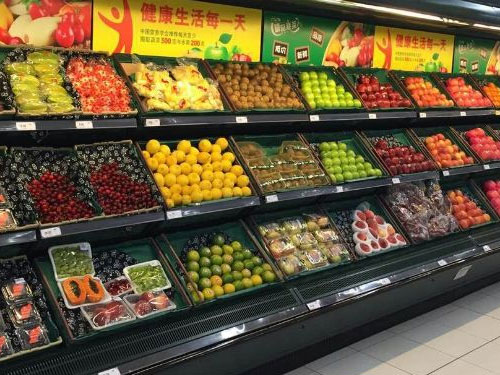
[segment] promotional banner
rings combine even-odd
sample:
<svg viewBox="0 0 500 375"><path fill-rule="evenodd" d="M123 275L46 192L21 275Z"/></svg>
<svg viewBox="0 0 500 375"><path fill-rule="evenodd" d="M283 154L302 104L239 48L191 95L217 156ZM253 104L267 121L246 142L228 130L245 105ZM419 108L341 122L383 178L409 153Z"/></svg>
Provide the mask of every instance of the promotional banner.
<svg viewBox="0 0 500 375"><path fill-rule="evenodd" d="M261 22L262 13L260 10L221 5L187 0L173 0L167 2L163 0L94 0L93 49L119 53L133 53L176 57L185 56L213 59L248 61L260 61Z"/></svg>
<svg viewBox="0 0 500 375"><path fill-rule="evenodd" d="M6 0L0 2L0 44L10 45L29 44L39 47L54 46L69 48L90 48L92 27L92 1L35 0Z"/></svg>
<svg viewBox="0 0 500 375"><path fill-rule="evenodd" d="M475 74L500 74L500 42L486 39L476 39L460 37L457 37L455 41L454 55L453 72L465 72Z"/></svg>
<svg viewBox="0 0 500 375"><path fill-rule="evenodd" d="M329 19L291 14L271 12L264 12L264 19L263 43L262 58L264 62L275 62L308 65L353 66L371 67L373 55L373 44L374 26L360 23L355 23Z"/></svg>
<svg viewBox="0 0 500 375"><path fill-rule="evenodd" d="M451 35L388 27L376 26L375 31L375 41L373 63L373 67L398 70L436 72L451 72L452 68L454 43L454 36Z"/></svg>

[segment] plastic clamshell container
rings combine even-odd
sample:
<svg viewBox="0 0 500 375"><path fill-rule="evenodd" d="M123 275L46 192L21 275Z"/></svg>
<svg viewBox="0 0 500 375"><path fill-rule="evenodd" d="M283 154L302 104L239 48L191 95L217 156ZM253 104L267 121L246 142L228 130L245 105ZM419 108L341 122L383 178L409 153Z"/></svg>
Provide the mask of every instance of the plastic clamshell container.
<svg viewBox="0 0 500 375"><path fill-rule="evenodd" d="M171 283L166 274L161 264L158 260L153 260L146 262L140 263L130 266L124 268L123 271L124 274L130 282L132 286L134 293L141 294L148 291L155 292L171 288ZM166 280L166 284L160 287L157 287L150 290L143 290L139 288L139 287L130 276L130 271L134 268L145 266L149 266L147 265L160 268L163 276Z"/></svg>
<svg viewBox="0 0 500 375"><path fill-rule="evenodd" d="M0 186L0 208L3 208L8 207L9 202L8 201L7 196L4 190Z"/></svg>
<svg viewBox="0 0 500 375"><path fill-rule="evenodd" d="M107 303L101 303L90 306L82 307L81 310L82 314L86 319L94 330L100 330L132 321L136 319L136 315L130 310L122 299L117 296ZM95 313L96 309L101 308L105 308L110 302L118 302L123 308L123 313L117 318L113 320L102 326L96 325L94 320L97 315Z"/></svg>
<svg viewBox="0 0 500 375"><path fill-rule="evenodd" d="M123 299L131 311L133 311L137 318L141 319L160 313L167 311L173 310L177 308L176 304L166 296L166 294L162 291L158 292L153 292L155 298L162 294L167 298L168 298L169 304L164 308L159 309L154 306L154 303L148 302L152 307L152 311L146 314L140 314L135 310L135 306L139 301L142 295L134 294L130 294L123 297Z"/></svg>
<svg viewBox="0 0 500 375"><path fill-rule="evenodd" d="M26 282L24 278L17 278L5 283L2 287L2 293L5 300L8 304L13 304L18 302L27 301L32 298L32 292L29 286Z"/></svg>
<svg viewBox="0 0 500 375"><path fill-rule="evenodd" d="M17 224L12 214L11 210L6 208L2 208L1 210L0 208L0 232L9 230L13 229L17 227Z"/></svg>
<svg viewBox="0 0 500 375"><path fill-rule="evenodd" d="M28 350L37 347L43 346L49 344L50 340L49 341L47 330L44 325L40 324L35 324L33 325L16 329L16 334L20 341L21 345L24 350Z"/></svg>
<svg viewBox="0 0 500 375"><path fill-rule="evenodd" d="M29 301L21 302L9 306L8 310L8 314L10 319L16 328L25 327L23 326L39 323L41 322L41 318L39 313L33 302ZM30 313L25 317L22 315L26 312Z"/></svg>
<svg viewBox="0 0 500 375"><path fill-rule="evenodd" d="M132 285L130 281L127 277L123 276L121 276L104 283L104 287L109 294L113 297L119 297L124 295L133 291ZM128 288L115 295L110 292L108 288L115 282L119 282L123 280L127 282L130 286L130 288Z"/></svg>
<svg viewBox="0 0 500 375"><path fill-rule="evenodd" d="M0 333L0 358L2 358L10 355L13 354L13 348L10 340L7 334L8 333Z"/></svg>
<svg viewBox="0 0 500 375"><path fill-rule="evenodd" d="M57 284L65 304L67 308L71 309L75 309L83 307L88 306L110 302L112 298L111 296L105 288L100 279L93 277L93 280L99 282L103 286L104 292L103 299L98 302L90 303L85 303L77 305L75 305L71 304L67 298L63 288L62 285L62 281L58 281Z"/></svg>
<svg viewBox="0 0 500 375"><path fill-rule="evenodd" d="M69 277L82 277L88 274L95 277L95 271L94 266L92 260L92 256L91 245L87 242L80 242L82 243L77 243L62 245L55 246L48 249L49 256L54 272L54 277L58 282L63 280ZM62 248L73 248L78 251L86 252L86 253L90 259L91 265L91 271L87 272L82 275L68 275L65 277L60 277L57 270L53 254L55 250L61 249Z"/></svg>

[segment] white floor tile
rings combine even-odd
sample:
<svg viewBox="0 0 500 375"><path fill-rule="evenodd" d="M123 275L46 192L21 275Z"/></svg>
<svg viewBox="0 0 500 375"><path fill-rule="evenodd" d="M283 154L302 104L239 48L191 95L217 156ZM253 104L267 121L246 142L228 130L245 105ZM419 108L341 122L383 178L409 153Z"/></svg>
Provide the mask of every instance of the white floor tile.
<svg viewBox="0 0 500 375"><path fill-rule="evenodd" d="M474 336L462 331L432 321L423 325L403 333L400 335L411 340L421 343L457 358L480 347L488 342L487 340Z"/></svg>
<svg viewBox="0 0 500 375"><path fill-rule="evenodd" d="M500 360L499 356L500 350L500 344L496 342L492 342L472 352L461 358L464 361L468 362L477 366L488 370L496 374L500 374Z"/></svg>
<svg viewBox="0 0 500 375"><path fill-rule="evenodd" d="M490 341L500 336L500 320L480 314L470 310L462 308L459 308L451 312L442 318L435 320L436 323L443 324L449 327L463 331L470 334Z"/></svg>
<svg viewBox="0 0 500 375"><path fill-rule="evenodd" d="M476 366L460 359L455 360L457 361L452 362L437 370L430 375L493 375L495 374L487 370Z"/></svg>
<svg viewBox="0 0 500 375"><path fill-rule="evenodd" d="M488 286L484 288L479 291L480 293L495 296L500 296L500 282Z"/></svg>
<svg viewBox="0 0 500 375"><path fill-rule="evenodd" d="M354 354L358 352L349 347L347 347L327 355L314 361L307 364L306 367L313 370L317 370L321 368L325 367L335 362Z"/></svg>
<svg viewBox="0 0 500 375"><path fill-rule="evenodd" d="M299 368L298 368L283 375L317 375L319 374L314 371L305 367L301 367Z"/></svg>
<svg viewBox="0 0 500 375"><path fill-rule="evenodd" d="M351 345L350 347L358 351L360 351L366 348L373 346L373 345L383 341L390 338L394 336L396 334L389 331L384 331L357 342Z"/></svg>
<svg viewBox="0 0 500 375"><path fill-rule="evenodd" d="M341 360L333 363L321 369L317 370L321 375L407 375L409 374L388 364L385 364L377 360L362 353L357 353Z"/></svg>
<svg viewBox="0 0 500 375"><path fill-rule="evenodd" d="M457 301L461 306L462 307L478 313L490 316L497 319L500 319L500 298L497 296L493 296L485 294L479 293L475 293L475 294L465 297Z"/></svg>
<svg viewBox="0 0 500 375"><path fill-rule="evenodd" d="M429 320L423 316L419 316L407 321L406 321L394 326L386 330L388 331L397 334L404 332L424 324Z"/></svg>

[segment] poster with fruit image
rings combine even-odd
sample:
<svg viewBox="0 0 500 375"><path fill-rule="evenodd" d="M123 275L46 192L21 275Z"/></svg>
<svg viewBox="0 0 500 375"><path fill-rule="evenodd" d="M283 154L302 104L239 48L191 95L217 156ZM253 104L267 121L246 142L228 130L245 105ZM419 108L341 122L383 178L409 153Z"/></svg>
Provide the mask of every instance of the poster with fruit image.
<svg viewBox="0 0 500 375"><path fill-rule="evenodd" d="M38 47L55 46L70 48L90 49L91 45L92 19L92 1L77 1L73 2L60 0L5 0L0 3L0 44L5 45L11 45L30 44Z"/></svg>
<svg viewBox="0 0 500 375"><path fill-rule="evenodd" d="M435 72L451 72L452 68L454 44L454 36L452 35L396 28L380 26L376 26L375 33L373 63L373 67L396 70Z"/></svg>
<svg viewBox="0 0 500 375"><path fill-rule="evenodd" d="M457 37L455 41L454 53L453 72L458 73L486 74L493 75L500 75L500 42L487 39L476 39L460 37Z"/></svg>
<svg viewBox="0 0 500 375"><path fill-rule="evenodd" d="M149 55L179 57L183 56L198 58L240 61L260 61L261 21L262 11L260 10L187 0L173 0L168 2L161 0L94 0L93 49L117 53L134 53Z"/></svg>

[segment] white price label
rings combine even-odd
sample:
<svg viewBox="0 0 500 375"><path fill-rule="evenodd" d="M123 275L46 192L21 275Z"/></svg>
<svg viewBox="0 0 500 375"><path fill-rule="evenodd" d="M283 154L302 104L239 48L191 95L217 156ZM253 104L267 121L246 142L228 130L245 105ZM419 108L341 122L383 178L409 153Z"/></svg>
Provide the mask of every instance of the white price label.
<svg viewBox="0 0 500 375"><path fill-rule="evenodd" d="M460 116L463 117L467 116L466 111L460 111Z"/></svg>
<svg viewBox="0 0 500 375"><path fill-rule="evenodd" d="M390 279L388 278L382 278L384 279L380 279L379 282L380 283L383 285L387 285L391 283Z"/></svg>
<svg viewBox="0 0 500 375"><path fill-rule="evenodd" d="M442 259L437 262L439 266L443 266L447 265L447 262L443 259Z"/></svg>
<svg viewBox="0 0 500 375"><path fill-rule="evenodd" d="M93 122L91 121L76 121L75 123L75 127L78 129L93 129Z"/></svg>
<svg viewBox="0 0 500 375"><path fill-rule="evenodd" d="M377 114L375 113L369 113L368 116L369 119L377 119Z"/></svg>
<svg viewBox="0 0 500 375"><path fill-rule="evenodd" d="M146 119L145 124L146 127L156 127L161 125L160 123L160 119Z"/></svg>
<svg viewBox="0 0 500 375"><path fill-rule="evenodd" d="M428 115L424 112L420 112L422 113L419 113L419 117L422 118L426 118L427 116Z"/></svg>
<svg viewBox="0 0 500 375"><path fill-rule="evenodd" d="M116 368L109 369L98 373L97 375L121 375L121 374L118 368L114 367Z"/></svg>
<svg viewBox="0 0 500 375"><path fill-rule="evenodd" d="M80 246L80 250L83 251L90 251L91 249L90 244L86 243L81 243Z"/></svg>
<svg viewBox="0 0 500 375"><path fill-rule="evenodd" d="M36 123L34 122L16 122L16 126L17 130L24 131L36 131Z"/></svg>
<svg viewBox="0 0 500 375"><path fill-rule="evenodd" d="M344 190L342 186L337 186L336 188L336 192L338 193L342 193Z"/></svg>
<svg viewBox="0 0 500 375"><path fill-rule="evenodd" d="M496 110L495 113L496 116L500 116L500 110Z"/></svg>
<svg viewBox="0 0 500 375"><path fill-rule="evenodd" d="M270 203L277 202L279 200L277 195L275 194L271 195L266 196L266 203Z"/></svg>
<svg viewBox="0 0 500 375"><path fill-rule="evenodd" d="M307 304L308 309L311 311L315 310L321 307L320 301L318 300L308 303Z"/></svg>
<svg viewBox="0 0 500 375"><path fill-rule="evenodd" d="M457 280L464 277L469 271L472 267L472 265L471 265L464 267L459 270L454 278L454 280Z"/></svg>
<svg viewBox="0 0 500 375"><path fill-rule="evenodd" d="M168 220L180 218L182 217L182 211L180 210L176 210L172 211L167 211L167 218Z"/></svg>
<svg viewBox="0 0 500 375"><path fill-rule="evenodd" d="M483 164L483 169L485 170L489 170L490 169L490 165L489 164L485 164L484 166Z"/></svg>
<svg viewBox="0 0 500 375"><path fill-rule="evenodd" d="M451 173L447 170L446 170L442 172L443 174L443 176L449 176L450 174Z"/></svg>
<svg viewBox="0 0 500 375"><path fill-rule="evenodd" d="M53 228L41 229L40 231L41 237L44 238L48 238L60 236L62 234L61 231L60 227L51 227Z"/></svg>
<svg viewBox="0 0 500 375"><path fill-rule="evenodd" d="M319 115L310 115L310 121L312 122L316 122L320 120Z"/></svg>
<svg viewBox="0 0 500 375"><path fill-rule="evenodd" d="M248 123L248 118L245 116L236 116L236 122L239 123Z"/></svg>
<svg viewBox="0 0 500 375"><path fill-rule="evenodd" d="M14 283L17 284L22 284L26 283L25 279L23 278L16 278L15 280L14 278Z"/></svg>
<svg viewBox="0 0 500 375"><path fill-rule="evenodd" d="M488 252L492 250L490 246L488 245L484 245L483 248L484 251L487 252Z"/></svg>
<svg viewBox="0 0 500 375"><path fill-rule="evenodd" d="M400 179L396 177L397 178L392 178L392 183L394 184L398 184L400 183Z"/></svg>

